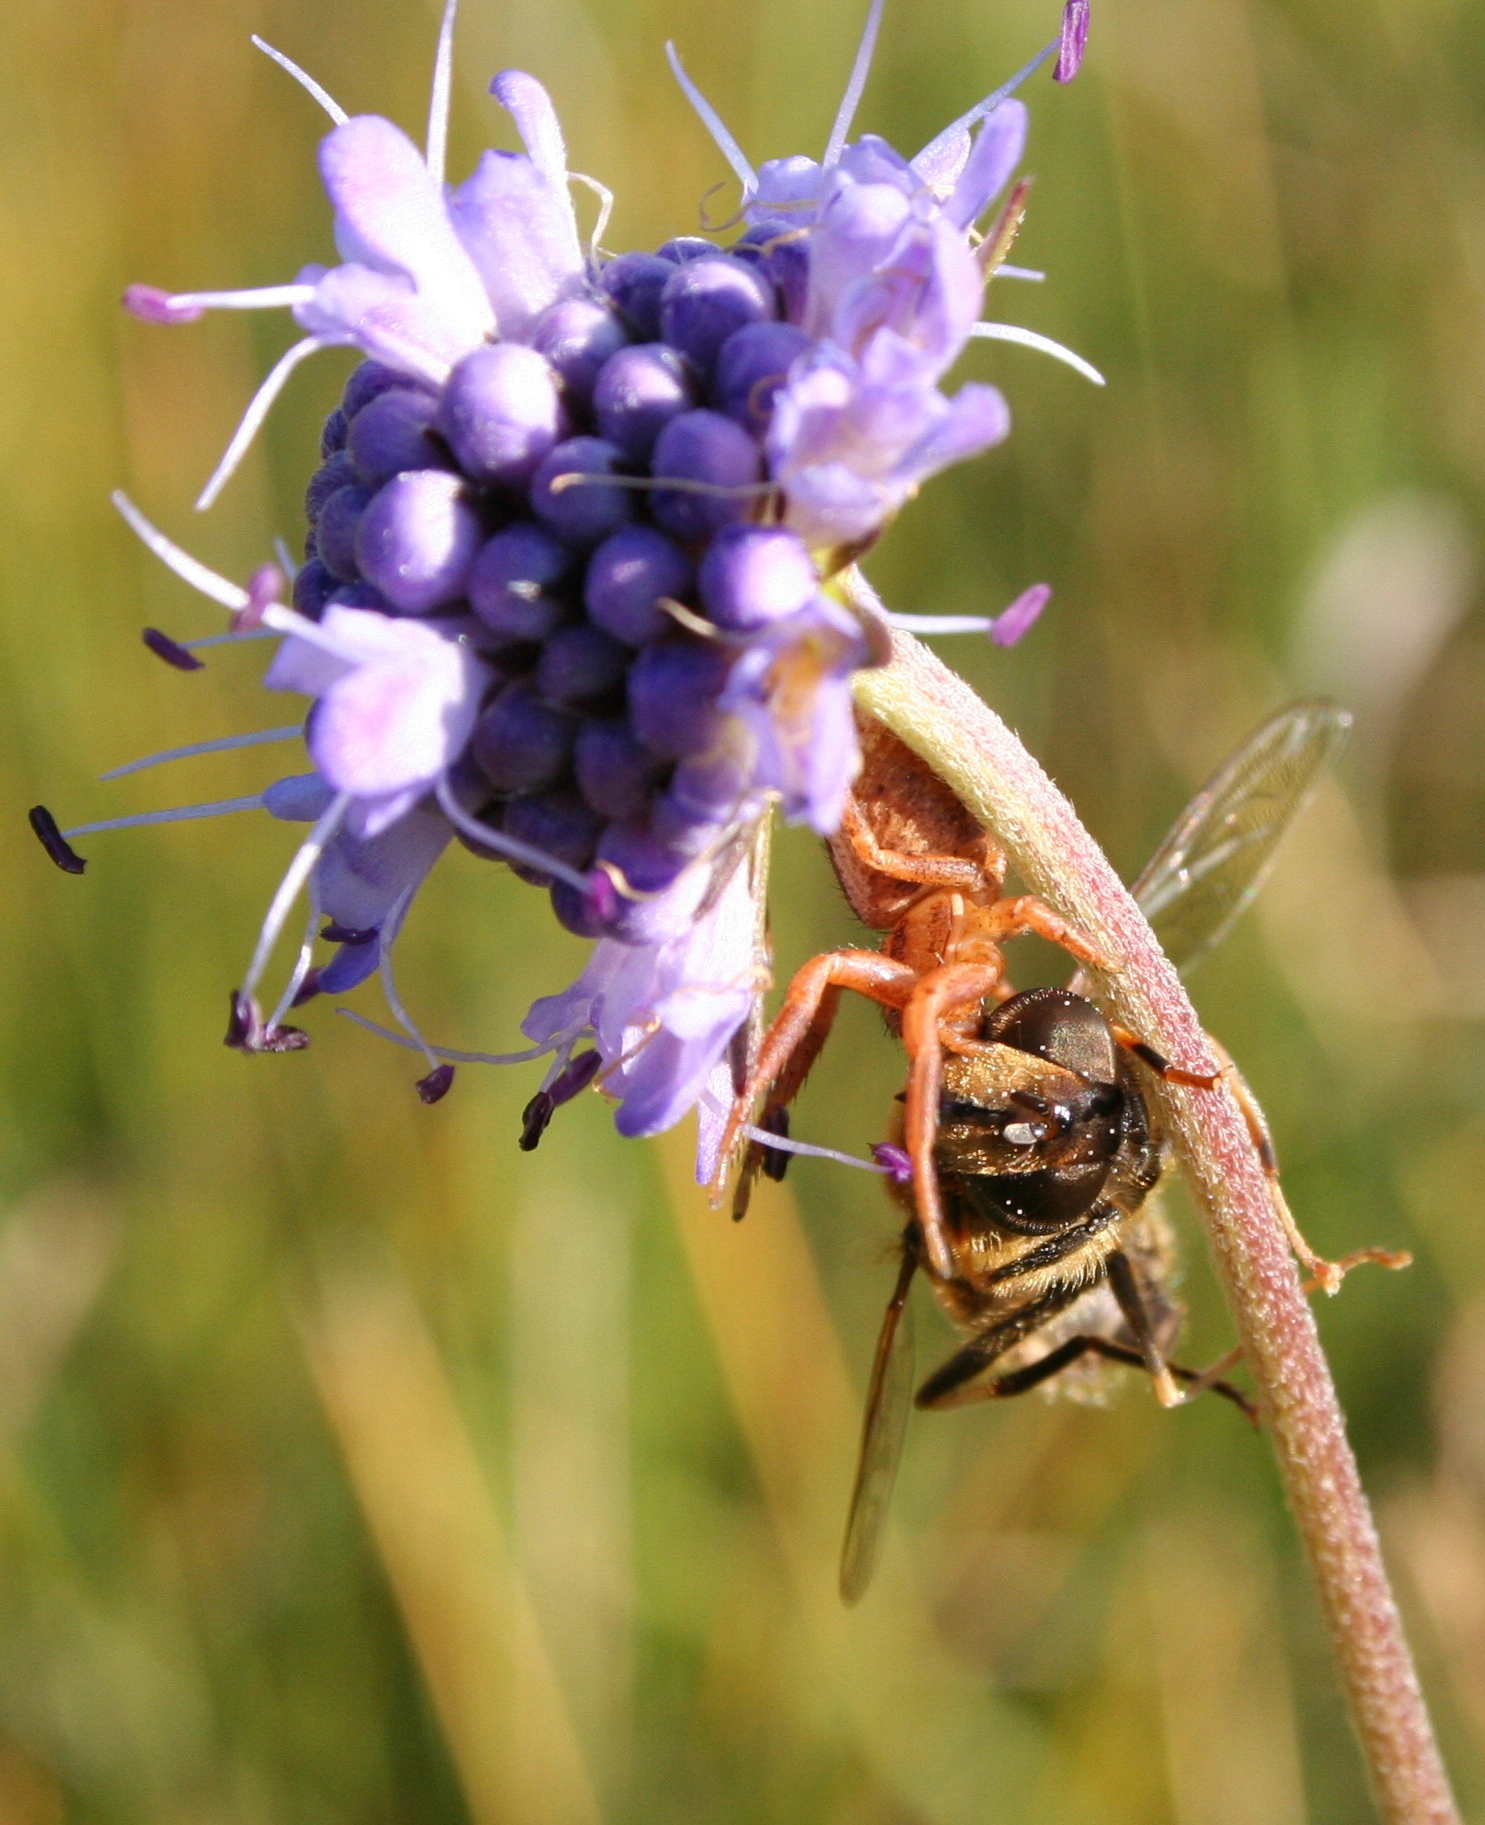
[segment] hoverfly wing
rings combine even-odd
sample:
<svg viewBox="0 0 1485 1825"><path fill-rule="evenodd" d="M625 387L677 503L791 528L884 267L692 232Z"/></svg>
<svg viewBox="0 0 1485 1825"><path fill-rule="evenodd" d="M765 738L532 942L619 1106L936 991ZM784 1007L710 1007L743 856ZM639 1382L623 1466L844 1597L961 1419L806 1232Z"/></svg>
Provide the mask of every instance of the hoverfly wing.
<svg viewBox="0 0 1485 1825"><path fill-rule="evenodd" d="M874 1574L901 1455L911 1403L915 1373L912 1312L908 1297L918 1260L911 1250L905 1250L896 1286L887 1306L877 1344L865 1409L859 1458L841 1556L838 1590L847 1607L856 1604L864 1594Z"/></svg>
<svg viewBox="0 0 1485 1825"><path fill-rule="evenodd" d="M1264 883L1280 840L1312 794L1320 769L1337 750L1352 722L1351 714L1326 699L1302 699L1273 715L1230 755L1189 805L1133 885L1132 892L1174 967L1184 971L1221 940Z"/></svg>

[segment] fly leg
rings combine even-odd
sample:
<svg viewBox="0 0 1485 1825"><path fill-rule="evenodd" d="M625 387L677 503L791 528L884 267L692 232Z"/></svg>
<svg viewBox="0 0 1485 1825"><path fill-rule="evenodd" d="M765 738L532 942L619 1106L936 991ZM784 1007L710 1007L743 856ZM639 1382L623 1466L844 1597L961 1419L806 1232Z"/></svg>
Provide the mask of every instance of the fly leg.
<svg viewBox="0 0 1485 1825"><path fill-rule="evenodd" d="M1120 1251L1115 1251L1106 1261L1108 1280L1143 1363L1150 1375L1158 1402L1168 1408L1180 1404L1186 1398L1179 1389L1157 1341L1143 1294L1127 1257Z"/></svg>
<svg viewBox="0 0 1485 1825"><path fill-rule="evenodd" d="M1005 1374L975 1390L957 1404L968 1404L968 1400L1008 1398L1034 1389L1086 1354L1095 1354L1123 1366L1147 1367L1141 1352L1096 1335L1079 1334L1065 1341L1026 1368ZM1207 1391L1218 1393L1234 1403L1252 1423L1258 1424L1258 1412L1249 1398L1227 1381L1179 1365L1166 1364L1169 1375L1191 1385L1185 1398Z"/></svg>
<svg viewBox="0 0 1485 1825"><path fill-rule="evenodd" d="M911 996L917 975L910 967L871 951L843 950L819 955L802 966L792 980L783 1003L762 1044L754 1069L735 1101L718 1150L719 1162L730 1159L741 1129L759 1096L788 1077L790 1097L797 1092L828 1034L841 989L849 988L890 1009L901 1009ZM792 1067L797 1054L803 1059L799 1069ZM713 1196L721 1189L714 1181Z"/></svg>
<svg viewBox="0 0 1485 1825"><path fill-rule="evenodd" d="M1224 1075L1221 1070L1208 1073L1198 1072L1172 1064L1153 1048L1126 1028L1111 1022L1110 1031L1120 1047L1136 1056L1152 1071L1165 1082L1203 1089L1213 1089Z"/></svg>

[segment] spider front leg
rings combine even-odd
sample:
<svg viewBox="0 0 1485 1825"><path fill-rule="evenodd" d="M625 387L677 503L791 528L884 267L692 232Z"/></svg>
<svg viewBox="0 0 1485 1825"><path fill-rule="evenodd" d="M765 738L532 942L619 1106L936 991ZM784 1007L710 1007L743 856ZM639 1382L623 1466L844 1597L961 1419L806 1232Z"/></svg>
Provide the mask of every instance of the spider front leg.
<svg viewBox="0 0 1485 1825"><path fill-rule="evenodd" d="M1023 935L1035 935L1058 945L1081 963L1108 973L1112 967L1108 958L1076 927L1035 896L1025 895L998 900L982 914L976 934L998 945Z"/></svg>
<svg viewBox="0 0 1485 1825"><path fill-rule="evenodd" d="M798 1091L826 1039L841 989L851 989L889 1009L901 1009L907 1004L918 977L909 966L868 950L843 950L817 955L795 973L779 1011L762 1044L755 1067L735 1101L717 1153L720 1162L729 1160L742 1128L760 1095L778 1086L770 1106L784 1107ZM711 1190L719 1196L722 1166Z"/></svg>

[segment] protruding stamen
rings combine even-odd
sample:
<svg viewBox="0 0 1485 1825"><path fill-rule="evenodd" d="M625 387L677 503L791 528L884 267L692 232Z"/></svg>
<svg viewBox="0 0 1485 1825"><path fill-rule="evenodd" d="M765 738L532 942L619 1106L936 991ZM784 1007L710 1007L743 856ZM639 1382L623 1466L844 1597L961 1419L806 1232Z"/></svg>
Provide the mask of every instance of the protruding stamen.
<svg viewBox="0 0 1485 1825"><path fill-rule="evenodd" d="M242 990L243 996L251 996L262 976L287 916L322 852L337 830L351 802L351 794L342 792L334 797L294 856L276 892L262 926Z"/></svg>
<svg viewBox="0 0 1485 1825"><path fill-rule="evenodd" d="M675 79L743 187L745 201L757 192L757 176L738 143L686 72L673 43L666 42L666 55Z"/></svg>
<svg viewBox="0 0 1485 1825"><path fill-rule="evenodd" d="M559 1041L553 1041L506 1055L495 1055L436 1046L429 1046L435 1057L449 1062L500 1065L527 1063L548 1055ZM419 1051L423 1049L414 1041L371 1020L352 1009L342 1007L335 1010L339 1015L381 1038L409 1050Z"/></svg>
<svg viewBox="0 0 1485 1825"><path fill-rule="evenodd" d="M142 641L149 650L169 665L184 672L192 672L203 668L204 662L195 657L189 650L158 629L146 626L141 633Z"/></svg>
<svg viewBox="0 0 1485 1825"><path fill-rule="evenodd" d="M1018 344L1048 355L1063 362L1100 387L1106 384L1104 376L1081 356L1052 339L1020 326L989 322L978 322L972 327L971 335L978 339L992 340Z"/></svg>
<svg viewBox="0 0 1485 1825"><path fill-rule="evenodd" d="M1053 74L1055 81L1065 84L1071 82L1077 74L1082 64L1090 24L1090 11L1089 0L1066 0L1063 15L1057 62Z"/></svg>
<svg viewBox="0 0 1485 1825"><path fill-rule="evenodd" d="M530 1100L522 1112L522 1129L517 1143L521 1151L530 1152L535 1150L544 1134L555 1112L556 1105L551 1093L540 1089Z"/></svg>
<svg viewBox="0 0 1485 1825"><path fill-rule="evenodd" d="M444 184L450 110L453 42L458 0L446 0L437 45L431 94L425 161L434 184L440 187Z"/></svg>
<svg viewBox="0 0 1485 1825"><path fill-rule="evenodd" d="M991 276L1027 282L1044 282L1047 274L1040 270L1005 264L1000 264Z"/></svg>
<svg viewBox="0 0 1485 1825"><path fill-rule="evenodd" d="M310 907L298 956L289 980L269 1020L269 1030L277 1030L285 1015L305 997L300 993L312 970L314 941L320 916L320 909L312 877L310 887Z"/></svg>
<svg viewBox="0 0 1485 1825"><path fill-rule="evenodd" d="M287 544L281 535L275 535L272 543L278 565L288 584L292 585L297 576L300 567L293 556Z"/></svg>
<svg viewBox="0 0 1485 1825"><path fill-rule="evenodd" d="M247 634L261 627L268 608L280 603L285 593L285 574L278 564L269 563L258 567L249 578L247 586L247 606L234 617L234 632Z"/></svg>
<svg viewBox="0 0 1485 1825"><path fill-rule="evenodd" d="M275 631L267 628L253 628L242 631L234 631L197 638L179 643L187 651L195 651L215 647L280 637Z"/></svg>
<svg viewBox="0 0 1485 1825"><path fill-rule="evenodd" d="M915 156L911 162L915 170L932 169L959 137L994 110L1060 49L1060 37L1050 41L1022 68L997 89L945 128Z"/></svg>
<svg viewBox="0 0 1485 1825"><path fill-rule="evenodd" d="M199 755L233 750L295 739L302 734L302 724L212 739L160 752L111 769L99 776L102 781L112 780L177 760L193 758Z"/></svg>
<svg viewBox="0 0 1485 1825"><path fill-rule="evenodd" d="M71 848L59 828L53 815L45 806L37 805L28 812L30 826L50 858L59 869L72 875L80 875L85 871L86 861Z"/></svg>
<svg viewBox="0 0 1485 1825"><path fill-rule="evenodd" d="M871 0L871 4L848 82L822 160L822 167L827 170L839 161L869 74L884 8L885 0Z"/></svg>
<svg viewBox="0 0 1485 1825"><path fill-rule="evenodd" d="M911 1156L902 1148L889 1143L875 1143L871 1149L873 1159L893 1184L901 1186L909 1184L914 1176Z"/></svg>
<svg viewBox="0 0 1485 1825"><path fill-rule="evenodd" d="M117 829L142 827L219 816L242 811L257 810L263 807L262 795L247 796L118 817L71 827L60 834L67 838Z"/></svg>
<svg viewBox="0 0 1485 1825"><path fill-rule="evenodd" d="M251 42L292 77L325 111L336 125L344 124L350 117L329 95L324 88L288 57L254 33Z"/></svg>
<svg viewBox="0 0 1485 1825"><path fill-rule="evenodd" d="M1030 587L999 615L994 617L945 615L939 616L892 613L876 604L876 610L886 621L888 625L919 636L937 636L986 632L999 646L1008 647L1016 644L1035 622L1050 599L1052 591L1049 585L1037 584Z"/></svg>
<svg viewBox="0 0 1485 1825"><path fill-rule="evenodd" d="M122 296L122 303L127 312L142 321L165 326L174 326L199 321L205 314L205 306L181 302L161 288L136 282L127 286Z"/></svg>
<svg viewBox="0 0 1485 1825"><path fill-rule="evenodd" d="M788 1138L752 1124L744 1124L738 1132L763 1147L809 1157L819 1158L877 1173L888 1173L889 1167L875 1161Z"/></svg>
<svg viewBox="0 0 1485 1825"><path fill-rule="evenodd" d="M251 996L239 991L231 991L229 1021L223 1043L230 1048L256 1054L263 1053L277 1054L305 1049L310 1044L309 1035L301 1029L265 1024L258 1004Z"/></svg>
<svg viewBox="0 0 1485 1825"><path fill-rule="evenodd" d="M319 337L309 336L294 344L279 360L256 392L215 470L195 503L196 511L205 511L214 503L254 439L269 411L295 369L309 357L327 345Z"/></svg>
<svg viewBox="0 0 1485 1825"><path fill-rule="evenodd" d="M276 286L184 293L164 293L153 287L129 287L125 294L126 308L153 321L192 321L208 310L264 310L289 308L310 302L315 294L315 286L304 283L291 283ZM164 310L174 314L164 318L136 308L138 293L150 296L149 310Z"/></svg>
<svg viewBox="0 0 1485 1825"><path fill-rule="evenodd" d="M1038 619L1052 595L1051 586L1044 584L1038 584L1030 587L996 618L991 630L991 637L998 646L1008 648L1016 644Z"/></svg>
<svg viewBox="0 0 1485 1825"><path fill-rule="evenodd" d="M515 839L482 823L459 806L446 779L439 781L436 791L439 804L453 824L476 843L498 854L550 874L568 884L586 897L592 891L592 879L538 848Z"/></svg>
<svg viewBox="0 0 1485 1825"><path fill-rule="evenodd" d="M247 592L216 573L184 551L155 527L120 489L111 494L112 503L137 536L156 557L191 587L235 613L248 607L250 598Z"/></svg>
<svg viewBox="0 0 1485 1825"><path fill-rule="evenodd" d="M429 1074L417 1083L418 1094L426 1102L435 1101L446 1092L452 1082L452 1067L445 1065L448 1075L433 1095L425 1094L425 1086L436 1086L440 1080L440 1061L408 1014L397 990L391 957L392 947L416 889L408 888L395 902L378 934L378 963L384 997L394 1017L423 1054L429 1066Z"/></svg>

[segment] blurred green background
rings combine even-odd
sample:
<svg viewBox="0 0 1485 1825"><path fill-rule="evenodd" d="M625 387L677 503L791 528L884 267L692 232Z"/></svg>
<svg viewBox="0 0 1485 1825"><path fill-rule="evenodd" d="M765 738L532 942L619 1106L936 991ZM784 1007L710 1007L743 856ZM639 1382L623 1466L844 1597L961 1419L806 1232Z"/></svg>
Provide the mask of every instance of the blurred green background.
<svg viewBox="0 0 1485 1825"><path fill-rule="evenodd" d="M274 757L234 754L100 788L99 771L151 749L284 720L251 647L185 679L143 653L139 625L212 632L212 613L144 555L106 506L118 484L203 557L239 577L301 528L299 497L348 357L301 370L254 455L205 522L188 505L290 327L279 317L222 317L170 332L123 318L124 282L230 286L280 281L329 250L313 105L247 43L255 29L305 64L344 105L422 128L436 20L431 0L43 0L0 21L0 596L4 612L0 1027L0 1823L644 1825L1352 1825L1370 1810L1267 1447L1217 1401L1165 1415L1138 1386L1104 1412L1040 1402L916 1419L880 1582L849 1617L834 1598L834 1561L894 1217L865 1176L806 1162L737 1229L689 1187L688 1137L622 1144L596 1096L566 1110L536 1156L513 1145L534 1073L465 1071L444 1105L418 1105L415 1061L315 1007L308 1054L250 1061L220 1046L225 1008L293 834L261 817L93 838L85 881L54 874L21 819L42 798L67 821L258 789ZM1106 392L1021 349L979 346L962 367L1006 387L1017 425L1005 448L930 485L868 566L898 608L991 610L1045 577L1055 604L1023 649L945 648L1052 769L1127 875L1226 749L1287 696L1323 688L1357 710L1356 736L1255 911L1196 979L1197 1003L1267 1103L1301 1224L1329 1253L1378 1242L1416 1251L1411 1273L1360 1272L1320 1317L1451 1765L1473 1818L1485 1816L1485 628L1479 589L1485 442L1485 11L1466 0L1101 0L1080 82L1031 85L1033 208L1018 253L1048 284L996 287L994 313L1063 338L1106 371ZM465 0L451 169L507 130L483 84L514 63L551 85L577 165L615 189L614 249L695 229L699 197L726 172L663 70L669 36L755 159L821 146L853 53L862 0ZM421 898L399 953L404 993L441 1043L508 1048L527 1000L570 979L582 947L553 932L542 895L456 850ZM1046 0L894 0L860 121L910 151L1022 61L1056 28ZM869 1010L851 1009L800 1109L797 1132L858 1151L879 1135L901 1060ZM774 913L780 971L853 934L815 844L794 832L780 842ZM1230 1335L1180 1192L1195 1361Z"/></svg>

